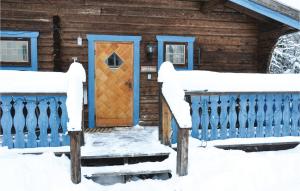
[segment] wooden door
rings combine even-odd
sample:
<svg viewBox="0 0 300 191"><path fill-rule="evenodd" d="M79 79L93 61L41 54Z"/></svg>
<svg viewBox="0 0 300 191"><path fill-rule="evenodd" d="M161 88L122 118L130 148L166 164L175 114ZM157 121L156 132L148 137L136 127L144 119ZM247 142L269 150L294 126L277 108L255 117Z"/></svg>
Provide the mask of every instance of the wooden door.
<svg viewBox="0 0 300 191"><path fill-rule="evenodd" d="M133 43L127 42L96 42L95 45L95 104L96 126L101 127L128 126L133 126Z"/></svg>

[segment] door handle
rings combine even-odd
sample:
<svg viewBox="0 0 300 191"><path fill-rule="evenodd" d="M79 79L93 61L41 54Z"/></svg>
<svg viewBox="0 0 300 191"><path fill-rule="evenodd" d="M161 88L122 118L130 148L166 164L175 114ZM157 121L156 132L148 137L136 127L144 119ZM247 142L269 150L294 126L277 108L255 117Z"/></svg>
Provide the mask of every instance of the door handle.
<svg viewBox="0 0 300 191"><path fill-rule="evenodd" d="M128 86L129 89L132 89L132 82L130 80L126 82L125 85Z"/></svg>

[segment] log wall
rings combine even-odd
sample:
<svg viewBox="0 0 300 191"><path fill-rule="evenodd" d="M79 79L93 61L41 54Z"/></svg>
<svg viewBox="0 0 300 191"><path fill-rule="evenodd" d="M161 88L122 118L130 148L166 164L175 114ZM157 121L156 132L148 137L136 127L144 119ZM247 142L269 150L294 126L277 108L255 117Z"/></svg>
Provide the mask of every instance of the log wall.
<svg viewBox="0 0 300 191"><path fill-rule="evenodd" d="M169 35L192 36L196 37L194 48L194 69L200 69L229 72L263 72L261 67L258 63L259 42L261 34L260 27L266 25L259 25L261 22L235 10L223 4L219 4L214 10L205 14L200 11L201 5L200 1L156 0L100 0L67 0L63 1L49 0L1 0L1 29L39 31L40 35L38 39L38 56L39 70L46 70L50 71L56 68L65 71L72 61L72 57L77 57L87 70L88 56L86 34L104 34L137 35L142 36L141 47L141 65L157 66L157 46L152 60L147 59L145 51L147 43L157 45L156 35ZM140 119L143 125L158 125L158 104L159 100L158 95L157 74L153 73L151 81L147 79L147 73L141 73L140 86ZM53 16L60 16L60 58L55 57L58 50L53 48ZM77 46L77 36L83 37L83 46ZM54 59L62 61L60 66L54 66ZM267 58L263 54L259 60Z"/></svg>

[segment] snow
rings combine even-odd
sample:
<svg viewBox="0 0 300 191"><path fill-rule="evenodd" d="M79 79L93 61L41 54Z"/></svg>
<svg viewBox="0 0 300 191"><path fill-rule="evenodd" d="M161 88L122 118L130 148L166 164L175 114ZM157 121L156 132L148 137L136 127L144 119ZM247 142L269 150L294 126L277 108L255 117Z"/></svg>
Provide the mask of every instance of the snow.
<svg viewBox="0 0 300 191"><path fill-rule="evenodd" d="M292 8L296 9L300 11L300 1L296 0L275 0L277 1Z"/></svg>
<svg viewBox="0 0 300 191"><path fill-rule="evenodd" d="M81 129L82 114L83 94L83 84L86 80L86 76L85 71L82 65L77 62L73 62L70 67L67 73L55 72L45 72L23 71L0 70L0 93L47 93L67 93L67 99L66 103L69 120L67 125L69 131L80 131Z"/></svg>
<svg viewBox="0 0 300 191"><path fill-rule="evenodd" d="M188 91L194 91L217 92L295 92L300 91L300 75L296 74L268 74L246 73L223 73L207 71L196 71L177 71L178 80L180 81L183 88Z"/></svg>
<svg viewBox="0 0 300 191"><path fill-rule="evenodd" d="M300 165L299 161L300 155L300 146L286 151L275 151L251 153L246 153L242 151L227 151L210 147L202 148L199 140L191 138L189 150L189 174L184 177L177 177L173 171L173 177L167 180L153 179L143 180L139 179L123 184L120 183L108 186L100 185L82 177L82 182L77 185L71 184L70 175L70 161L66 156L56 157L50 152L40 155L21 155L5 148L0 148L0 178L1 190L22 191L28 190L33 191L41 190L46 191L63 191L67 190L78 191L82 191L86 190L93 191L131 191L135 190L144 191L162 190L167 191L195 191L200 189L210 191L241 191L264 191L266 190L279 191L285 190L290 191L296 191L300 190L299 174L300 170ZM170 164L172 169L175 169L175 163L162 163L166 166ZM176 155L174 151L169 158L175 161ZM151 165L159 167L160 164L153 162L145 165ZM135 169L141 168L141 164L130 166Z"/></svg>
<svg viewBox="0 0 300 191"><path fill-rule="evenodd" d="M162 93L164 96L174 116L177 121L180 128L191 128L192 125L190 113L190 108L188 103L184 100L184 96L185 94L183 89L180 84L180 82L178 79L176 70L174 68L172 63L167 61L162 64L159 70L158 75L158 80L159 82L163 82L162 89Z"/></svg>

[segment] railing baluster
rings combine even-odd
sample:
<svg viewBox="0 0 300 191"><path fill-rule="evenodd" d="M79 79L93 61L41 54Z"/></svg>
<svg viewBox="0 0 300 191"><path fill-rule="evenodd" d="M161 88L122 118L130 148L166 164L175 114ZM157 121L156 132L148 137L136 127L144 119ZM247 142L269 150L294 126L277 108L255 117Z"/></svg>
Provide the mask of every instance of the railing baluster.
<svg viewBox="0 0 300 191"><path fill-rule="evenodd" d="M248 116L247 111L247 102L248 96L247 94L244 94L240 95L240 102L239 107L240 105L239 118L239 136L237 137L243 138L247 137L247 131L246 127L247 117Z"/></svg>
<svg viewBox="0 0 300 191"><path fill-rule="evenodd" d="M265 114L264 110L265 106L265 95L263 94L258 94L257 97L257 112L256 116L257 122L256 137L264 137L264 124Z"/></svg>
<svg viewBox="0 0 300 191"><path fill-rule="evenodd" d="M205 141L209 140L208 130L209 120L208 108L209 102L208 104L209 100L209 97L207 96L201 96L200 100L200 104L202 109L201 118L201 125L202 129L201 134L201 140L205 140Z"/></svg>
<svg viewBox="0 0 300 191"><path fill-rule="evenodd" d="M14 118L13 121L16 132L14 140L14 147L17 148L23 148L25 147L24 134L23 129L24 131L25 122L25 118L23 113L24 105L24 97L14 96L16 97L13 97L14 104L13 105L15 112Z"/></svg>
<svg viewBox="0 0 300 191"><path fill-rule="evenodd" d="M26 103L27 112L26 121L26 125L28 130L27 141L27 147L29 148L33 148L37 147L37 139L35 131L36 131L37 125L37 119L35 111L36 111L37 101L37 97L35 96L28 96L26 97L27 105Z"/></svg>
<svg viewBox="0 0 300 191"><path fill-rule="evenodd" d="M278 137L282 135L281 127L282 123L281 125L282 119L282 95L280 94L278 95L274 95L274 104L275 108L274 113L274 132L273 136Z"/></svg>
<svg viewBox="0 0 300 191"><path fill-rule="evenodd" d="M48 127L48 119L47 112L48 106L47 101L48 103L47 97L45 97L41 96L40 98L39 96L39 102L38 106L40 113L38 119L38 124L40 132L39 138L39 142L38 146L41 147L47 147L49 146L48 139L47 129Z"/></svg>
<svg viewBox="0 0 300 191"><path fill-rule="evenodd" d="M218 126L219 122L218 107L219 96L210 96L211 108L210 122L211 128L211 136L210 140L214 140L218 139L219 135L218 137Z"/></svg>
<svg viewBox="0 0 300 191"><path fill-rule="evenodd" d="M229 119L228 115L228 111L227 111L229 103L229 96L225 95L221 95L220 97L221 105L220 124L221 124L221 136L220 134L221 139L226 139L228 136L228 131L227 127Z"/></svg>
<svg viewBox="0 0 300 191"><path fill-rule="evenodd" d="M2 109L3 115L2 113L1 123L3 131L3 140L2 144L3 146L7 146L9 148L13 148L13 142L11 132L13 121L11 114L11 110L12 106L11 104L12 98L11 96L2 96L1 94L0 98L2 103Z"/></svg>
<svg viewBox="0 0 300 191"><path fill-rule="evenodd" d="M67 132L67 127L68 117L66 105L66 96L61 96L60 95L59 100L61 103L60 107L61 107L62 112L61 119L61 125L63 130L62 139L62 144L63 146L71 144L70 143L70 137L66 134Z"/></svg>
<svg viewBox="0 0 300 191"><path fill-rule="evenodd" d="M50 114L49 119L49 125L51 129L51 139L50 146L54 146L55 147L60 146L60 144L58 130L59 127L57 121L58 123L58 115L57 108L58 103L57 102L56 97L51 97L49 101Z"/></svg>
<svg viewBox="0 0 300 191"><path fill-rule="evenodd" d="M237 96L235 95L230 95L230 99L229 108L230 106L229 113L229 125L230 123L229 132L229 136L230 138L234 138L237 137L236 123L237 119L236 106L236 102Z"/></svg>
<svg viewBox="0 0 300 191"><path fill-rule="evenodd" d="M282 134L283 136L287 136L291 135L291 126L290 126L291 112L290 114L291 110L290 103L291 99L291 95L289 94L283 94L283 116L282 121L283 119Z"/></svg>
<svg viewBox="0 0 300 191"><path fill-rule="evenodd" d="M255 104L256 96L255 94L250 94L249 96L249 100L248 104L249 108L248 115L248 128L247 137L255 137L255 130L254 126L256 114L255 112L255 108L256 102Z"/></svg>
<svg viewBox="0 0 300 191"><path fill-rule="evenodd" d="M300 95L298 94L293 94L292 97L293 100L292 105L292 117L291 115L292 120L291 135L294 136L300 136Z"/></svg>
<svg viewBox="0 0 300 191"><path fill-rule="evenodd" d="M191 96L191 101L192 105L191 103L192 111L192 134L191 132L192 137L200 139L199 138L199 134L200 118L199 110L200 106L200 96Z"/></svg>
<svg viewBox="0 0 300 191"><path fill-rule="evenodd" d="M267 94L266 97L266 113L265 117L266 121L265 132L265 137L268 137L273 136L273 125L274 113L273 109L274 103L274 95L272 94Z"/></svg>

